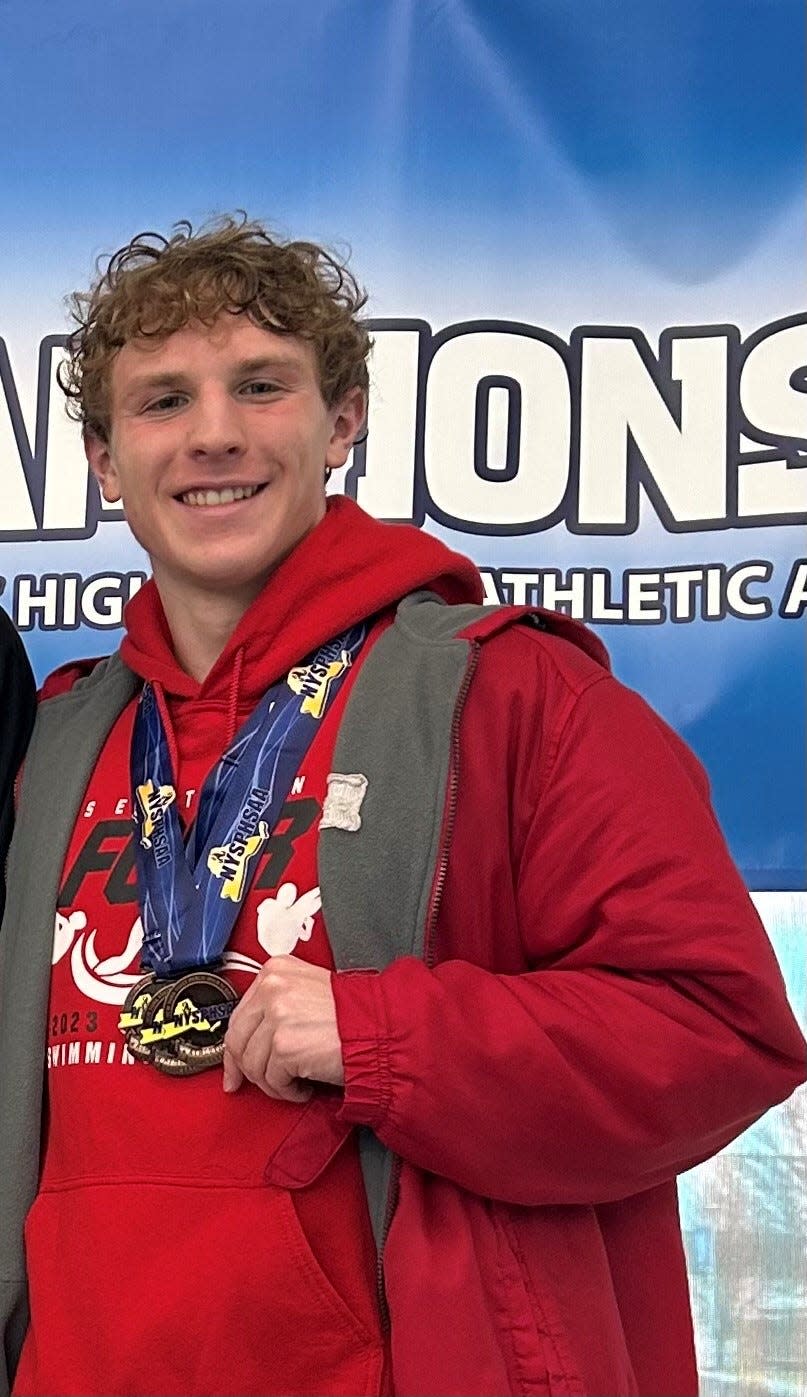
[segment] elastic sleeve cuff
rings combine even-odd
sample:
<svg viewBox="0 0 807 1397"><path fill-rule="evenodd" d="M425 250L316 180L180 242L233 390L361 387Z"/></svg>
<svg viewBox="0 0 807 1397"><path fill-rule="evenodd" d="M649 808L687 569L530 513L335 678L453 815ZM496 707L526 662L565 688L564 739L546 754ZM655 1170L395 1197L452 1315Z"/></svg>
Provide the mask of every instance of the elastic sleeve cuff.
<svg viewBox="0 0 807 1397"><path fill-rule="evenodd" d="M376 970L333 972L331 977L344 1070L344 1099L338 1118L347 1123L364 1125L377 1130L386 1118L391 1098L391 1076L389 1064L389 1036L380 975Z"/></svg>

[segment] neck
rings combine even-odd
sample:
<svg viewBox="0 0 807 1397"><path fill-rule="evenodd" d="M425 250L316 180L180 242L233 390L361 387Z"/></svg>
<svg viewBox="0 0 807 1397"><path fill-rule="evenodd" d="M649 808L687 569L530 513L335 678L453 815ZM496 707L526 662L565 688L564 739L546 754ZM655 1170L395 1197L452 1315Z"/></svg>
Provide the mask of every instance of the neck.
<svg viewBox="0 0 807 1397"><path fill-rule="evenodd" d="M181 667L199 683L203 682L214 666L242 617L257 594L257 589L245 594L187 589L155 574L155 580L171 634L175 656Z"/></svg>

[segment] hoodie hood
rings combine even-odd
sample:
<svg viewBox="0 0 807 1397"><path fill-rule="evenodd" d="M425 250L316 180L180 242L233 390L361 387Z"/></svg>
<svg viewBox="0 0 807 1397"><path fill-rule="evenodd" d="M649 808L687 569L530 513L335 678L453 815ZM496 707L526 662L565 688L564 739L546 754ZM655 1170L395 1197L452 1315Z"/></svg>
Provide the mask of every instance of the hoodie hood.
<svg viewBox="0 0 807 1397"><path fill-rule="evenodd" d="M169 628L155 583L151 578L125 608L124 617L127 633L120 648L123 661L143 679L161 686L167 696L189 699L225 697L231 693L233 669L237 668L240 700L256 701L267 688L310 651L355 623L390 608L411 591L427 587L450 603L483 601L483 588L478 570L472 562L414 526L379 523L347 497L331 497L323 520L306 536L272 574L260 594L245 613L207 678L200 684L177 664Z"/></svg>

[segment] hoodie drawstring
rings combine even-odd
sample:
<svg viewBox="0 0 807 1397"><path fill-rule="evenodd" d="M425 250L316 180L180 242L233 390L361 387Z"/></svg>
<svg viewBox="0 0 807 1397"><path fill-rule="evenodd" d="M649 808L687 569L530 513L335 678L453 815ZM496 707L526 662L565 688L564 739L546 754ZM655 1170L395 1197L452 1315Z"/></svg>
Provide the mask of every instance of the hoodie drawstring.
<svg viewBox="0 0 807 1397"><path fill-rule="evenodd" d="M235 736L238 726L238 709L241 675L244 661L245 647L241 645L234 654L230 686L225 743L225 750L229 748Z"/></svg>

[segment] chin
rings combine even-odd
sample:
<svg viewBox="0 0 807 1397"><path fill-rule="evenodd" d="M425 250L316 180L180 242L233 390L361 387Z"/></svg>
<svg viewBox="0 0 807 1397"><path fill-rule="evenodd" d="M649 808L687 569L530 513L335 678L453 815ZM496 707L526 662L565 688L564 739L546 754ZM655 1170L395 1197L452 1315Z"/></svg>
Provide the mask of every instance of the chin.
<svg viewBox="0 0 807 1397"><path fill-rule="evenodd" d="M257 596L271 574L276 568L280 559L265 555L249 563L242 555L236 560L223 558L219 564L214 559L207 559L205 567L187 575L193 577L194 585L210 592L229 593L240 596Z"/></svg>

